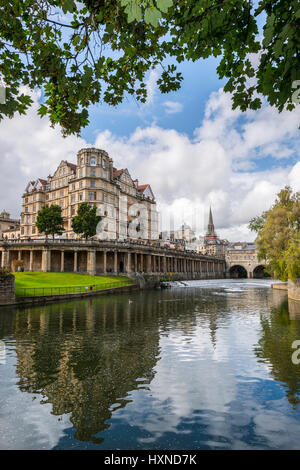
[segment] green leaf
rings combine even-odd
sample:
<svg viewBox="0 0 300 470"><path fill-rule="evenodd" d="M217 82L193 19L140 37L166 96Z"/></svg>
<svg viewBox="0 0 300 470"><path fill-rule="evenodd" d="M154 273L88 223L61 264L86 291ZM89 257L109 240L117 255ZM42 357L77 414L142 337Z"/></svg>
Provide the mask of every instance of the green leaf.
<svg viewBox="0 0 300 470"><path fill-rule="evenodd" d="M160 11L164 13L167 13L168 9L172 6L173 2L173 0L157 0L157 6Z"/></svg>
<svg viewBox="0 0 300 470"><path fill-rule="evenodd" d="M157 27L159 24L159 20L161 17L161 12L157 9L154 7L152 8L147 8L145 11L145 13L144 18L146 23L150 24L155 27Z"/></svg>

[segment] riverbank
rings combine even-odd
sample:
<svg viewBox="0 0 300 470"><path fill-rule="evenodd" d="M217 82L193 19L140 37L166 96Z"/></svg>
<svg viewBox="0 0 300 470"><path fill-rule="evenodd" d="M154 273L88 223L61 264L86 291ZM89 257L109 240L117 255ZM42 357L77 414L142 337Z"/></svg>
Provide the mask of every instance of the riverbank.
<svg viewBox="0 0 300 470"><path fill-rule="evenodd" d="M50 273L26 272L24 273L15 273L10 276L6 276L6 279L12 279L7 287L7 291L0 303L1 306L23 305L44 304L63 300L94 296L96 295L111 294L117 292L127 292L138 288L130 278L123 276L93 276L84 274L70 273ZM10 299L7 301L8 294L10 294Z"/></svg>

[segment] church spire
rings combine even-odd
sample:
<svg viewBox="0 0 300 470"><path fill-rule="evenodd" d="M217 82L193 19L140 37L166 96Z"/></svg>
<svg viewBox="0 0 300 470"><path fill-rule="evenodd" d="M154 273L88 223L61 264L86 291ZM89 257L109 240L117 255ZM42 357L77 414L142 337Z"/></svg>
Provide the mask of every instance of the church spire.
<svg viewBox="0 0 300 470"><path fill-rule="evenodd" d="M211 209L211 205L210 207L209 216L208 227L206 235L205 239L206 238L217 238L217 236L215 232L212 213Z"/></svg>

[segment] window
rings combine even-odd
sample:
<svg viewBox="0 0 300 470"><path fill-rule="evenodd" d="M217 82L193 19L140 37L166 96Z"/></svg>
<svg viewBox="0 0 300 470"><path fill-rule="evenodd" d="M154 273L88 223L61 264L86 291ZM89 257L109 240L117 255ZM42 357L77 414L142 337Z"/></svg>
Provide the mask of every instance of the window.
<svg viewBox="0 0 300 470"><path fill-rule="evenodd" d="M89 200L96 200L96 191L90 191L89 194Z"/></svg>
<svg viewBox="0 0 300 470"><path fill-rule="evenodd" d="M34 204L33 207L33 212L36 212L36 204Z"/></svg>
<svg viewBox="0 0 300 470"><path fill-rule="evenodd" d="M64 190L60 190L60 196L64 196Z"/></svg>
<svg viewBox="0 0 300 470"><path fill-rule="evenodd" d="M73 182L72 186L72 190L75 190L75 184Z"/></svg>
<svg viewBox="0 0 300 470"><path fill-rule="evenodd" d="M79 201L83 201L83 193L80 193L79 196Z"/></svg>
<svg viewBox="0 0 300 470"><path fill-rule="evenodd" d="M103 202L107 202L107 195L103 193Z"/></svg>
<svg viewBox="0 0 300 470"><path fill-rule="evenodd" d="M56 197L56 192L53 192L52 197L52 199L55 199Z"/></svg>
<svg viewBox="0 0 300 470"><path fill-rule="evenodd" d="M91 157L90 160L90 165L92 166L96 166L96 158L95 157Z"/></svg>
<svg viewBox="0 0 300 470"><path fill-rule="evenodd" d="M32 227L32 234L35 234L36 232L36 228L34 227Z"/></svg>
<svg viewBox="0 0 300 470"><path fill-rule="evenodd" d="M96 169L95 168L91 168L90 171L90 176L95 177L96 175Z"/></svg>
<svg viewBox="0 0 300 470"><path fill-rule="evenodd" d="M81 181L80 181L79 186L80 190L83 186L83 182Z"/></svg>
<svg viewBox="0 0 300 470"><path fill-rule="evenodd" d="M76 194L73 194L71 197L71 203L74 203L76 200Z"/></svg>
<svg viewBox="0 0 300 470"><path fill-rule="evenodd" d="M64 206L64 200L61 200L60 203L60 207L63 208Z"/></svg>
<svg viewBox="0 0 300 470"><path fill-rule="evenodd" d="M91 180L90 182L90 186L91 188L95 188L96 184L95 180Z"/></svg>

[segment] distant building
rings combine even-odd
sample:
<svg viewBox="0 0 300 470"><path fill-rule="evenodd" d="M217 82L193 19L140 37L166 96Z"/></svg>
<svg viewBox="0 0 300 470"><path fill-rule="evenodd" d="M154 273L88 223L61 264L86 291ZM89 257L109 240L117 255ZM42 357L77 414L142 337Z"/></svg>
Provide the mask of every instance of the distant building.
<svg viewBox="0 0 300 470"><path fill-rule="evenodd" d="M0 237L3 238L18 238L18 233L20 233L20 224L19 220L15 219L12 219L10 215L7 211L3 210L0 214Z"/></svg>
<svg viewBox="0 0 300 470"><path fill-rule="evenodd" d="M180 229L172 231L164 231L160 233L160 239L165 241L176 242L182 242L183 244L190 243L194 242L196 240L196 236L194 231L192 230L190 226L184 223L181 227Z"/></svg>
<svg viewBox="0 0 300 470"><path fill-rule="evenodd" d="M228 240L223 240L218 237L215 230L211 208L210 207L208 225L206 234L203 239L201 244L200 241L199 248L199 252L209 255L216 256L225 256L226 248L228 244Z"/></svg>

